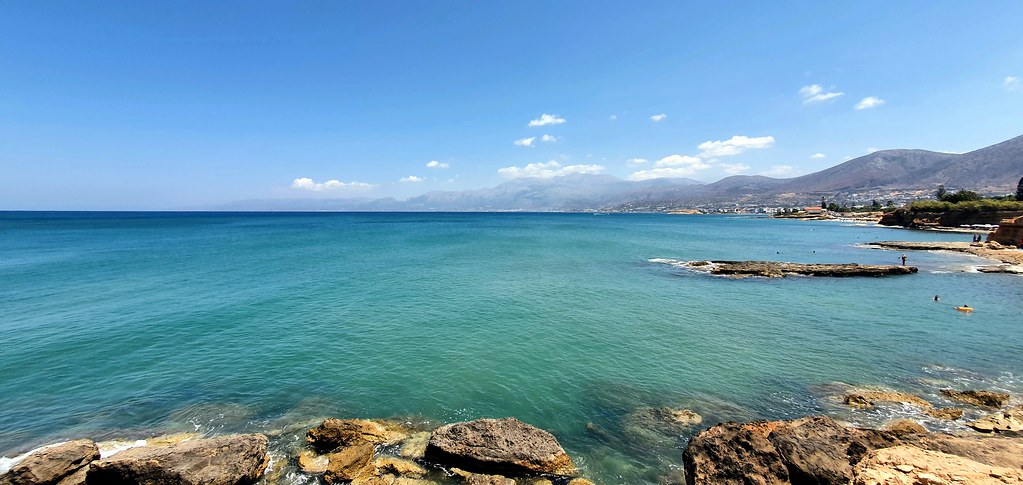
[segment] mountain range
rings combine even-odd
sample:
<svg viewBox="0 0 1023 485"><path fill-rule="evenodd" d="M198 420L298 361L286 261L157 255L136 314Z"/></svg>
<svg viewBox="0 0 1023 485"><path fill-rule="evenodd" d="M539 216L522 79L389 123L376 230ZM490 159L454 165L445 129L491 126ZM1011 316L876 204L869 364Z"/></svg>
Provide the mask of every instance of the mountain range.
<svg viewBox="0 0 1023 485"><path fill-rule="evenodd" d="M316 210L375 211L573 211L596 210L663 210L713 206L755 205L766 206L810 204L823 198L849 203L868 203L873 199L907 199L933 192L939 184L950 190L966 189L985 194L1012 194L1023 173L1023 135L997 144L962 154L943 153L913 149L901 149L877 151L821 171L793 178L781 179L762 176L731 176L709 184L682 178L627 181L608 175L579 174L550 178L519 178L489 188L460 191L437 191L406 199L328 199L250 200L233 202L214 208L220 210L274 210L293 211Z"/></svg>

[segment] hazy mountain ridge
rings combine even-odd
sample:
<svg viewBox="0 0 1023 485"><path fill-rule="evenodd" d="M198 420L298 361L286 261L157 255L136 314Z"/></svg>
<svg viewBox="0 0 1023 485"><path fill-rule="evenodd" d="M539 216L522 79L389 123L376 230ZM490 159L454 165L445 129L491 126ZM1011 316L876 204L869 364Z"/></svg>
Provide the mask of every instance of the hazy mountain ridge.
<svg viewBox="0 0 1023 485"><path fill-rule="evenodd" d="M220 210L345 211L568 211L591 210L636 210L711 204L774 204L801 203L819 198L850 197L867 192L932 190L942 183L950 189L964 188L984 193L1011 193L1023 173L1023 135L1000 143L962 154L943 153L916 149L899 149L878 151L811 174L785 179L745 175L730 176L710 184L688 179L657 179L642 181L627 181L608 175L579 174L545 179L535 178L514 179L490 188L460 191L434 191L404 200L388 199L307 199L238 201L216 207Z"/></svg>

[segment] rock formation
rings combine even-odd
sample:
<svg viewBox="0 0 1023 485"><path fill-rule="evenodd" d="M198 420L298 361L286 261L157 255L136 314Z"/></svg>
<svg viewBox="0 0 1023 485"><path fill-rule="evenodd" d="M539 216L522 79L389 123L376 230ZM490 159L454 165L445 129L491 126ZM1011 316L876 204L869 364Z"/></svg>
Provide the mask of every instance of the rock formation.
<svg viewBox="0 0 1023 485"><path fill-rule="evenodd" d="M357 419L344 419L328 418L318 427L310 429L307 433L307 440L312 447L321 452L329 452L340 448L362 444L395 444L407 438L408 434L399 424L385 421L376 421Z"/></svg>
<svg viewBox="0 0 1023 485"><path fill-rule="evenodd" d="M998 408L1008 403L1010 395L1006 393L1000 393L988 391L982 391L972 390L960 391L949 389L942 389L940 393L951 399L973 405L994 408Z"/></svg>
<svg viewBox="0 0 1023 485"><path fill-rule="evenodd" d="M448 466L461 468L472 472L497 473L513 476L541 473L566 476L575 474L575 465L553 435L513 418L498 419L485 419L444 425L433 431L426 452L426 459Z"/></svg>
<svg viewBox="0 0 1023 485"><path fill-rule="evenodd" d="M1017 406L1012 408L1006 409L984 417L967 425L978 431L990 433L991 432L1023 432L1023 406Z"/></svg>
<svg viewBox="0 0 1023 485"><path fill-rule="evenodd" d="M92 462L86 477L86 484L91 485L147 484L216 485L233 485L251 483L260 477L269 462L267 452L268 440L266 436L254 434L222 437L188 441L165 447L139 447L120 452L109 458Z"/></svg>
<svg viewBox="0 0 1023 485"><path fill-rule="evenodd" d="M84 439L71 441L42 448L34 452L18 463L5 474L0 477L0 485L32 485L55 484L68 477L87 466L91 462L100 458L100 450L93 441Z"/></svg>
<svg viewBox="0 0 1023 485"><path fill-rule="evenodd" d="M774 278L795 275L830 277L877 276L903 275L917 273L918 268L910 266L886 265L862 265L855 263L833 264L808 264L785 262L759 261L684 261L665 259L652 259L651 262L663 263L682 268L718 275L741 277L749 277L753 276Z"/></svg>

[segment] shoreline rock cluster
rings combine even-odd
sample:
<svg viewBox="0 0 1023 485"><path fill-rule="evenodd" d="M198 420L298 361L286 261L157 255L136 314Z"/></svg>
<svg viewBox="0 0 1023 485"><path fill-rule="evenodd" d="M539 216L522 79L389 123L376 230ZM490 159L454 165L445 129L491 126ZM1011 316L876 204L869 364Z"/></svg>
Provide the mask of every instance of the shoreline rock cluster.
<svg viewBox="0 0 1023 485"><path fill-rule="evenodd" d="M1003 264L978 267L978 271L988 273L1004 273L1023 274L1023 251L1005 246L995 242L978 243L960 242L921 242L899 241L866 242L865 246L895 250L950 251L968 253L988 259L1001 262Z"/></svg>
<svg viewBox="0 0 1023 485"><path fill-rule="evenodd" d="M304 444L288 451L289 456L271 459L266 435L254 434L202 438L195 435L176 435L152 440L146 445L103 455L92 440L76 440L43 447L27 455L0 477L0 485L193 484L216 485L225 484L279 483L284 465L294 466L309 479L328 484L377 485L438 485L445 482L478 485L594 485L582 476L573 461L553 434L510 417L445 424L426 432L399 421L328 418L305 432ZM964 434L930 433L914 420L898 420L878 429L856 428L823 415L786 420L719 423L695 434L680 454L684 477L669 478L665 485L742 484L980 484L1023 483L1023 405L1010 406L1010 395L992 391L941 389L943 398L992 413L966 424L977 431ZM693 431L703 421L699 414L685 409L640 407L623 417L623 423L643 441L651 435L676 436ZM959 420L963 415L963 408L939 408L917 395L888 390L854 389L841 402L855 409L895 403L914 406L939 419Z"/></svg>
<svg viewBox="0 0 1023 485"><path fill-rule="evenodd" d="M862 265L855 263L827 264L821 263L810 264L786 262L760 261L685 261L666 259L652 259L651 262L670 264L676 267L717 275L742 278L749 277L759 277L778 278L793 275L825 277L849 277L864 276L875 277L910 274L917 273L918 269L912 266L884 265Z"/></svg>

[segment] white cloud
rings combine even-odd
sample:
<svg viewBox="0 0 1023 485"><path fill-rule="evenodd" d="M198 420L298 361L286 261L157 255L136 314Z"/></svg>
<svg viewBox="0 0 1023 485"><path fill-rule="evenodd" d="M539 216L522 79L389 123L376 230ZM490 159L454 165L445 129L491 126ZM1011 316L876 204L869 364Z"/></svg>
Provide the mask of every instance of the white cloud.
<svg viewBox="0 0 1023 485"><path fill-rule="evenodd" d="M826 92L820 85L815 84L811 85L805 86L799 90L799 94L803 97L804 104L816 103L839 97L844 95L844 92Z"/></svg>
<svg viewBox="0 0 1023 485"><path fill-rule="evenodd" d="M514 141L514 144L520 146L532 147L534 142L536 139L536 137L527 137L529 138L525 138L519 139Z"/></svg>
<svg viewBox="0 0 1023 485"><path fill-rule="evenodd" d="M420 183L424 181L424 179L420 177L412 175L412 176L405 177L400 179L399 182L402 183Z"/></svg>
<svg viewBox="0 0 1023 485"><path fill-rule="evenodd" d="M617 120L617 115L612 114L612 115L609 116L609 120L613 121Z"/></svg>
<svg viewBox="0 0 1023 485"><path fill-rule="evenodd" d="M770 176L774 177L783 176L792 173L794 169L794 167L787 165L774 165L768 170L761 172L761 175Z"/></svg>
<svg viewBox="0 0 1023 485"><path fill-rule="evenodd" d="M310 178L295 178L291 186L292 189L320 192L325 191L347 189L369 189L373 187L372 184L357 182L344 182L334 179L321 183L316 182Z"/></svg>
<svg viewBox="0 0 1023 485"><path fill-rule="evenodd" d="M876 97L871 96L864 98L855 105L854 110L861 110L868 109L883 105L887 101Z"/></svg>
<svg viewBox="0 0 1023 485"><path fill-rule="evenodd" d="M442 169L446 169L450 167L449 163L444 163L434 160L427 163L426 167L431 168Z"/></svg>
<svg viewBox="0 0 1023 485"><path fill-rule="evenodd" d="M649 170L638 171L633 173L629 176L629 180L638 181L662 178L681 178L689 176L695 173L697 171L690 167L681 167L677 168L656 168Z"/></svg>
<svg viewBox="0 0 1023 485"><path fill-rule="evenodd" d="M555 142L559 139L555 136L547 134L545 134L540 137L540 141L545 142Z"/></svg>
<svg viewBox="0 0 1023 485"><path fill-rule="evenodd" d="M1003 81L1003 86L1006 90L1011 91L1015 91L1021 88L1021 81L1019 77L1011 76L1006 76Z"/></svg>
<svg viewBox="0 0 1023 485"><path fill-rule="evenodd" d="M821 159L826 158L826 155L822 153L819 152L814 154L809 157L811 159Z"/></svg>
<svg viewBox="0 0 1023 485"><path fill-rule="evenodd" d="M653 115L649 118L655 122L659 122L667 118L667 115L663 113L659 114Z"/></svg>
<svg viewBox="0 0 1023 485"><path fill-rule="evenodd" d="M534 163L521 167L512 166L498 169L498 173L504 177L509 178L550 178L573 174L595 174L603 171L605 167L598 165L576 165L562 166L557 162L552 160L545 163Z"/></svg>
<svg viewBox="0 0 1023 485"><path fill-rule="evenodd" d="M721 164L722 170L726 173L732 175L736 175L748 172L752 168L748 165L740 163L735 164Z"/></svg>
<svg viewBox="0 0 1023 485"><path fill-rule="evenodd" d="M654 165L656 167L670 167L687 166L699 169L709 168L710 166L697 157L674 154L663 158L657 161Z"/></svg>
<svg viewBox="0 0 1023 485"><path fill-rule="evenodd" d="M541 115L538 119L532 120L527 125L531 127L540 126L563 124L567 120L557 115L547 114L546 113Z"/></svg>
<svg viewBox="0 0 1023 485"><path fill-rule="evenodd" d="M632 166L636 166L640 165L645 164L649 161L648 160L640 158L631 158L626 161L627 165Z"/></svg>
<svg viewBox="0 0 1023 485"><path fill-rule="evenodd" d="M727 140L721 141L708 141L701 143L698 147L701 151L699 156L705 158L709 158L738 155L747 149L757 149L768 148L773 145L774 140L773 136L753 137L740 136L736 135Z"/></svg>

